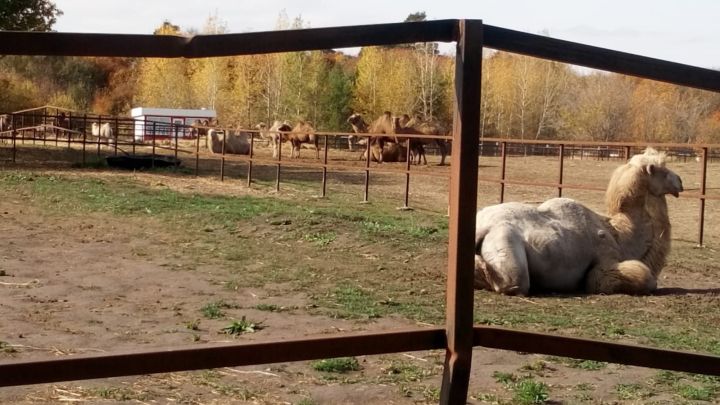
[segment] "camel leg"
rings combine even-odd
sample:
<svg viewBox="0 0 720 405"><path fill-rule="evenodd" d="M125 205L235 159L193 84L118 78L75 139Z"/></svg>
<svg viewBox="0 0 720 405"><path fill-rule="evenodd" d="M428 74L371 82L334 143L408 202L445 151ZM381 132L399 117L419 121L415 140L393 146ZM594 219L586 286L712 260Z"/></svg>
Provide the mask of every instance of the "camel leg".
<svg viewBox="0 0 720 405"><path fill-rule="evenodd" d="M447 155L447 151L445 141L438 138L437 143L438 147L441 154L441 161L438 165L445 165L445 160Z"/></svg>
<svg viewBox="0 0 720 405"><path fill-rule="evenodd" d="M650 269L643 263L637 260L626 260L612 265L600 264L593 267L588 273L586 281L586 289L588 293L595 294L615 294L619 293L623 294L644 295L649 294L657 288L657 282Z"/></svg>
<svg viewBox="0 0 720 405"><path fill-rule="evenodd" d="M475 284L476 288L484 283L492 287L494 291L508 295L527 295L530 287L529 271L524 241L521 235L512 229L504 227L496 227L487 233L480 243L480 256L476 255L475 276L476 280Z"/></svg>

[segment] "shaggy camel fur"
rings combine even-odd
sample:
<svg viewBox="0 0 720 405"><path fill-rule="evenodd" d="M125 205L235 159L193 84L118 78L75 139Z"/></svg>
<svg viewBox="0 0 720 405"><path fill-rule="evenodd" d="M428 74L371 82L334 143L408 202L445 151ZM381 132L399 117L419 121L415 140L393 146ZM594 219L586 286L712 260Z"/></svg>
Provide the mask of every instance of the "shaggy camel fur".
<svg viewBox="0 0 720 405"><path fill-rule="evenodd" d="M537 207L519 203L507 203L487 207L477 212L475 271L475 287L512 295L525 295L532 291L647 294L656 289L658 276L668 252L670 227L665 200L667 194L677 196L683 189L680 177L664 166L664 156L649 148L644 154L635 156L629 162L615 170L607 190L608 216L599 215L581 204L566 198L551 199Z"/></svg>
<svg viewBox="0 0 720 405"><path fill-rule="evenodd" d="M348 120L356 133L365 133L376 134L375 136L371 136L368 141L370 144L371 160L381 163L386 160L383 158L386 156L385 147L387 143L398 143L398 139L394 136L393 119L391 112L387 111L375 120L368 126L363 120L361 115L357 113L353 114ZM392 156L396 151L403 148L388 147ZM367 157L367 151L364 151L359 160L365 160ZM398 160L387 160L388 162L393 161L400 161Z"/></svg>
<svg viewBox="0 0 720 405"><path fill-rule="evenodd" d="M666 155L648 147L645 153L633 156L627 164L617 168L613 174L606 193L606 207L612 227L619 230L620 244L626 249L625 258L639 258L650 270L656 279L665 265L671 242L671 229L665 195L670 194L676 197L683 190L680 177L672 178L673 173L665 168ZM638 167L658 171L660 176L667 171L669 183L677 183L669 187L664 182L649 182L647 186L649 190L645 198L635 190L644 188L644 184L637 184L645 177L637 175ZM644 246L633 242L631 238L649 240L649 244Z"/></svg>
<svg viewBox="0 0 720 405"><path fill-rule="evenodd" d="M417 117L411 118L405 113L399 120L400 127L405 128L405 130L412 130L408 133L413 133L427 135L439 135L437 136L447 135L449 131L442 125L435 121L424 121ZM417 163L419 165L421 156L426 166L427 162L423 145L435 143L438 147L441 154L441 161L438 165L444 165L447 154L447 141L440 139L410 139L410 146L411 150L418 150Z"/></svg>
<svg viewBox="0 0 720 405"><path fill-rule="evenodd" d="M291 158L299 158L300 149L303 144L308 144L310 148L316 150L316 158L320 159L319 153L318 138L315 134L315 130L311 122L301 121L292 128L292 132L286 136L291 143L292 147Z"/></svg>
<svg viewBox="0 0 720 405"><path fill-rule="evenodd" d="M214 154L218 154L223 153L223 142L225 143L224 148L224 153L229 154L235 154L248 155L250 152L249 134L245 133L235 134L226 134L226 131L220 130L214 128L207 131L207 142L209 151Z"/></svg>
<svg viewBox="0 0 720 405"><path fill-rule="evenodd" d="M268 130L265 123L260 123L256 125L256 129L259 130L259 134L262 139L270 140L273 150L272 158L277 158L279 153L279 148L281 147L282 143L288 141L288 134L284 132L292 132L292 128L289 123L277 120L276 119Z"/></svg>
<svg viewBox="0 0 720 405"><path fill-rule="evenodd" d="M360 113L354 113L345 121L350 124L352 129L354 133L368 133L368 124L365 122ZM353 150L353 141L358 137L351 135L348 138L348 150L352 152Z"/></svg>
<svg viewBox="0 0 720 405"><path fill-rule="evenodd" d="M418 138L411 138L397 137L401 142L407 140L407 147L410 148L411 157L411 163L419 165L421 164L421 158L424 159L424 164L427 165L427 161L425 156L424 143L425 140ZM406 114L402 117L393 117L393 130L398 135L408 134L411 135L422 135L423 133L411 126L405 126L402 122L406 122L410 119ZM415 162L415 158L417 158L417 162Z"/></svg>
<svg viewBox="0 0 720 405"><path fill-rule="evenodd" d="M105 123L99 124L94 121L91 125L91 132L93 136L99 137L102 142L106 143L110 143L110 141L114 140L114 135L113 130L110 123Z"/></svg>

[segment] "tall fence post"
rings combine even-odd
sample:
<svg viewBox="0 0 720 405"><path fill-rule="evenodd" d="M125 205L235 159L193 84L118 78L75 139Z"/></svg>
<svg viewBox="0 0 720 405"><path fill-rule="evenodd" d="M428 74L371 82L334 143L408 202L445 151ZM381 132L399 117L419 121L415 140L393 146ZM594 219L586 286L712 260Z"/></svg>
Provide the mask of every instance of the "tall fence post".
<svg viewBox="0 0 720 405"><path fill-rule="evenodd" d="M179 135L179 126L175 123L171 122L171 130L174 135L174 162L178 162ZM178 166L177 165L173 165L173 171L177 171Z"/></svg>
<svg viewBox="0 0 720 405"><path fill-rule="evenodd" d="M98 129L97 138L97 155L99 158L101 150L101 146L102 130L101 131L102 123L102 115L98 116L98 124L97 131ZM70 146L70 142L68 142L68 149Z"/></svg>
<svg viewBox="0 0 720 405"><path fill-rule="evenodd" d="M283 133L278 132L275 140L277 143L277 148L278 152L277 156L276 179L276 192L280 192L280 185L281 167L282 145L282 139Z"/></svg>
<svg viewBox="0 0 720 405"><path fill-rule="evenodd" d="M708 151L708 147L703 147L702 150L701 176L700 201L699 229L698 232L698 245L703 247L704 239L704 221L705 217L706 195L707 171Z"/></svg>
<svg viewBox="0 0 720 405"><path fill-rule="evenodd" d="M247 187L251 187L252 177L253 162L254 150L254 137L255 133L254 132L250 132L250 147L248 164L247 181Z"/></svg>
<svg viewBox="0 0 720 405"><path fill-rule="evenodd" d="M157 126L156 128L156 123L157 122L153 121L152 126L153 134L152 138L151 157L151 168L155 169L154 168L155 163L156 147L156 135L155 137Z"/></svg>
<svg viewBox="0 0 720 405"><path fill-rule="evenodd" d="M368 135L366 145L366 154L365 171L364 190L363 199L362 203L368 203L369 201L368 196L369 198L369 188L370 172L369 168L370 164L370 145L372 138ZM381 147L380 152L382 156L382 149Z"/></svg>
<svg viewBox="0 0 720 405"><path fill-rule="evenodd" d="M501 142L501 174L500 178L501 182L500 191L500 203L504 203L505 196L506 182L505 184L506 176L507 152L507 142Z"/></svg>
<svg viewBox="0 0 720 405"><path fill-rule="evenodd" d="M13 128L11 132L12 140L12 163L16 163L17 148L16 143L17 136L17 132L14 125L13 124Z"/></svg>
<svg viewBox="0 0 720 405"><path fill-rule="evenodd" d="M118 148L119 127L119 123L117 115L114 119L114 134L113 138L114 146L114 156L117 156Z"/></svg>
<svg viewBox="0 0 720 405"><path fill-rule="evenodd" d="M408 138L407 146L406 151L405 186L404 195L404 201L403 206L399 209L404 210L412 210L409 206L409 192L410 174L411 162L410 149L411 138Z"/></svg>
<svg viewBox="0 0 720 405"><path fill-rule="evenodd" d="M323 199L326 195L327 175L327 169L328 147L328 135L324 135L324 155L323 159L322 178L322 183L321 196Z"/></svg>
<svg viewBox="0 0 720 405"><path fill-rule="evenodd" d="M559 147L559 166L558 189L558 197L562 197L563 189L563 181L564 159L564 144L560 144Z"/></svg>
<svg viewBox="0 0 720 405"><path fill-rule="evenodd" d="M86 150L87 136L86 131L87 130L83 129L82 134L82 163L84 167L86 163ZM68 133L68 136L71 136L71 133Z"/></svg>
<svg viewBox="0 0 720 405"><path fill-rule="evenodd" d="M479 133L480 127L481 72L483 40L483 25L481 20L459 20L457 30L457 45L455 79L455 101L450 192L451 202L450 206L446 316L447 348L439 404L462 404L466 402L470 376L473 338L474 262L475 217L477 208Z"/></svg>
<svg viewBox="0 0 720 405"><path fill-rule="evenodd" d="M222 135L223 139L221 149L221 159L220 174L220 178L221 182L224 181L225 161L226 138L225 132L223 130Z"/></svg>
<svg viewBox="0 0 720 405"><path fill-rule="evenodd" d="M196 137L195 161L195 176L198 177L199 175L199 158L200 140L200 136L198 131L195 131Z"/></svg>

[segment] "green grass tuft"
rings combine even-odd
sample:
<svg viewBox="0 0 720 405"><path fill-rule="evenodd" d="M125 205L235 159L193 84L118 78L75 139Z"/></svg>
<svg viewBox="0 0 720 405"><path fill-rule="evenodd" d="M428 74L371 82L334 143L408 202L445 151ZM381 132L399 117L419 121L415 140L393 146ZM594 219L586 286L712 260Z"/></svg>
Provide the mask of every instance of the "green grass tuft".
<svg viewBox="0 0 720 405"><path fill-rule="evenodd" d="M231 335L239 335L245 333L254 333L255 331L263 329L264 327L261 323L257 323L247 320L244 315L239 321L234 321L229 325L223 328L222 327L222 332Z"/></svg>
<svg viewBox="0 0 720 405"><path fill-rule="evenodd" d="M346 373L352 371L356 371L360 369L359 361L354 357L340 357L342 358L325 359L311 362L311 367L317 371L333 373Z"/></svg>

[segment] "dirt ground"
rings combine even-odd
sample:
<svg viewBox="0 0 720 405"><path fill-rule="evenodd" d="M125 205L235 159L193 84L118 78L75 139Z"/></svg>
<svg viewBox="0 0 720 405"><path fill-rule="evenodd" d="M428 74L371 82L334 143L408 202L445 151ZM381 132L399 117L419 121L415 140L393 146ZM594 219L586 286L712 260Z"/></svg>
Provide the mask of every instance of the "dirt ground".
<svg viewBox="0 0 720 405"><path fill-rule="evenodd" d="M416 252L398 253L395 245L354 240L343 233L325 249L309 250L307 243L282 237L271 223L237 222L234 236L251 251L266 251L265 260L239 264L239 269L213 255L213 247L193 240L193 236L172 230L158 219L110 214L47 210L29 193L0 190L0 201L0 360L25 360L222 342L257 341L356 331L375 331L431 325L397 314L361 319L335 317L316 310L317 289L308 292L278 276L261 282L229 285L228 274L262 268L269 262L291 267L300 257L309 268L341 269L349 280L361 280L364 272L383 269L377 258L396 256L417 272L418 295L430 288L444 288L445 249L419 257ZM5 388L0 388L0 402L11 404L52 403L180 403L203 404L248 403L293 404L404 404L437 402L444 354L441 350L391 355L358 357L360 370L342 374L324 373L303 362ZM478 348L474 351L469 403L521 403L500 380L502 373L530 375L550 386L550 403L690 403L694 400L658 384L658 371L610 364L583 367L565 360L537 355ZM701 301L703 310L717 309L720 304L716 246L720 235L714 201L708 204L705 248L696 250L697 216L696 201L687 197L670 201L676 251L660 283L664 294L646 298L624 297L578 297L566 299L582 305L634 305L644 313L660 315L669 306ZM246 166L229 164L227 182L219 182L213 168L217 161L206 157L200 178L184 173L140 173L52 168L27 162L5 167L54 176L88 177L110 182L123 177L152 190L163 189L189 194L271 197L311 204L319 186L317 172L301 168L284 171L285 184L279 194L273 192L274 167L256 168L256 183L250 190L241 184ZM443 213L447 203L447 179L417 175L412 181L410 201L416 212ZM601 184L617 162L571 161L565 163L566 184ZM400 206L403 175L373 175L370 199L379 205ZM544 176L552 183L554 162L551 158L519 159L509 161L508 176L519 181ZM361 200L363 174L330 173L329 192L345 203ZM557 190L508 186L506 200L539 201L556 195ZM219 333L229 320L244 317L260 322L265 328L236 337ZM698 187L696 162L676 163L671 167L682 175L689 193ZM598 209L602 203L602 193L570 190L565 193ZM486 292L476 293L477 310L510 302ZM497 202L498 184L481 184L480 205ZM200 309L212 302L232 303L222 308L224 315L214 319L202 316ZM500 166L497 158L481 159L481 176L496 177ZM552 299L514 299L513 304L535 308L552 307ZM690 255L702 259L703 268L684 269L682 264ZM418 172L447 173L448 167L417 167ZM198 246L207 250L208 256L198 257ZM549 169L535 172L539 161Z"/></svg>

